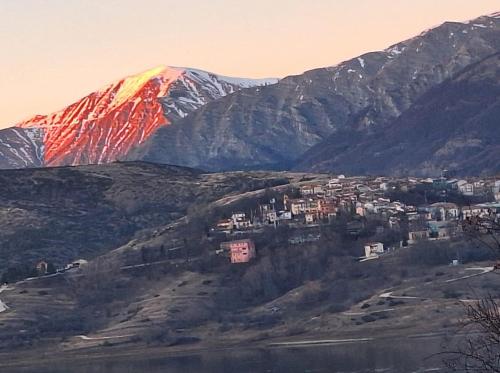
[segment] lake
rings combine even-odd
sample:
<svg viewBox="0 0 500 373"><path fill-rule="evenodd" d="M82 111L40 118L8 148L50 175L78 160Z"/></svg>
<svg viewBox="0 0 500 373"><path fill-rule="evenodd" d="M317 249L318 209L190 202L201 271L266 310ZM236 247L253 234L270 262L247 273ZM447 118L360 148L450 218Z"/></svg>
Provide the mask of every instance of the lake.
<svg viewBox="0 0 500 373"><path fill-rule="evenodd" d="M351 344L288 348L274 348L243 350L228 350L196 353L191 355L160 358L151 358L139 357L116 361L93 361L86 363L62 364L52 367L41 367L6 369L7 373L136 373L233 373L254 373L258 372L273 373L368 372L393 372L397 373L445 371L441 362L441 357L428 358L441 350L441 342L437 339L399 339L394 341L388 340Z"/></svg>

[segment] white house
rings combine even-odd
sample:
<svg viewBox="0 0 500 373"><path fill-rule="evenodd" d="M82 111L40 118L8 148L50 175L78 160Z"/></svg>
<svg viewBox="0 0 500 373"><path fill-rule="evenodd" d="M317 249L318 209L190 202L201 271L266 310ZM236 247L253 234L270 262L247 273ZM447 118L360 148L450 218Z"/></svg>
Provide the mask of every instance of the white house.
<svg viewBox="0 0 500 373"><path fill-rule="evenodd" d="M379 242L372 242L370 243L366 243L364 247L365 253L365 257L368 258L373 257L377 257L379 253L380 254L384 254L384 247L383 243Z"/></svg>

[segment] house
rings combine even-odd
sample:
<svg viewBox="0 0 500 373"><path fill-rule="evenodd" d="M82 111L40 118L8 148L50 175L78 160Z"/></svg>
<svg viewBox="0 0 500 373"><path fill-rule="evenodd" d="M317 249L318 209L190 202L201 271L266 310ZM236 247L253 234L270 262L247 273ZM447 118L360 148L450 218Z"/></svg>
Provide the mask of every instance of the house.
<svg viewBox="0 0 500 373"><path fill-rule="evenodd" d="M232 264L241 263L246 263L256 257L256 253L255 246L254 242L250 239L245 239L241 240L237 240L233 241L225 242L220 245L221 249L228 252Z"/></svg>
<svg viewBox="0 0 500 373"><path fill-rule="evenodd" d="M289 211L279 211L278 216L278 220L281 221L292 220L292 213Z"/></svg>
<svg viewBox="0 0 500 373"><path fill-rule="evenodd" d="M430 236L429 228L428 227L426 223L420 220L419 221L415 221L411 223L410 224L408 234L408 244L412 244L417 242L419 241L428 240Z"/></svg>
<svg viewBox="0 0 500 373"><path fill-rule="evenodd" d="M319 215L323 218L330 218L336 216L337 208L336 200L324 198L326 199L322 199L318 200L318 211Z"/></svg>
<svg viewBox="0 0 500 373"><path fill-rule="evenodd" d="M324 193L324 190L322 185L318 185L314 184L316 185L309 185L303 186L300 188L300 192L302 196L308 196L320 194Z"/></svg>
<svg viewBox="0 0 500 373"><path fill-rule="evenodd" d="M447 221L432 221L428 222L429 230L429 237L433 239L445 240L455 236L457 233L458 225L455 223Z"/></svg>
<svg viewBox="0 0 500 373"><path fill-rule="evenodd" d="M435 203L429 206L430 211L433 219L440 221L441 220L445 221L450 220L458 220L460 213L460 209L456 204L452 203L445 203L441 202L439 203Z"/></svg>
<svg viewBox="0 0 500 373"><path fill-rule="evenodd" d="M233 223L236 223L236 221L241 220L246 218L246 214L243 212L237 212L232 214L231 218L233 221Z"/></svg>
<svg viewBox="0 0 500 373"><path fill-rule="evenodd" d="M368 258L377 257L379 253L380 254L384 254L384 247L383 243L379 242L369 242L371 243L366 243L364 247L365 253L365 257Z"/></svg>
<svg viewBox="0 0 500 373"><path fill-rule="evenodd" d="M285 199L285 208L289 211L295 216L304 213L305 209L306 202L305 199Z"/></svg>
<svg viewBox="0 0 500 373"><path fill-rule="evenodd" d="M272 210L270 211L268 211L265 216L265 221L269 223L270 224L274 224L278 219L278 215L276 211Z"/></svg>
<svg viewBox="0 0 500 373"><path fill-rule="evenodd" d="M234 228L234 224L232 219L222 219L224 220L220 220L217 222L216 229L223 232L230 233Z"/></svg>
<svg viewBox="0 0 500 373"><path fill-rule="evenodd" d="M474 205L470 206L462 207L461 212L463 220L464 219L475 216L482 216L486 214L488 214L488 209L480 205Z"/></svg>
<svg viewBox="0 0 500 373"><path fill-rule="evenodd" d="M235 229L240 230L249 228L252 225L250 219L247 218L245 213L242 212L232 213L231 219L233 223Z"/></svg>
<svg viewBox="0 0 500 373"><path fill-rule="evenodd" d="M48 270L48 263L45 261L41 261L37 263L36 268L37 271L39 275L43 275L47 274Z"/></svg>
<svg viewBox="0 0 500 373"><path fill-rule="evenodd" d="M365 216L366 214L366 209L364 205L363 204L359 204L356 206L356 210L355 213L360 216Z"/></svg>
<svg viewBox="0 0 500 373"><path fill-rule="evenodd" d="M316 219L316 215L311 213L306 213L305 216L305 220L306 224L310 224L314 223Z"/></svg>
<svg viewBox="0 0 500 373"><path fill-rule="evenodd" d="M474 194L474 184L470 183L465 180L459 180L457 183L457 185L458 189L461 194L469 196L473 196Z"/></svg>
<svg viewBox="0 0 500 373"><path fill-rule="evenodd" d="M318 215L319 208L318 199L314 198L309 198L305 199L293 199L287 200L288 206L288 210L295 216L308 213L314 214Z"/></svg>

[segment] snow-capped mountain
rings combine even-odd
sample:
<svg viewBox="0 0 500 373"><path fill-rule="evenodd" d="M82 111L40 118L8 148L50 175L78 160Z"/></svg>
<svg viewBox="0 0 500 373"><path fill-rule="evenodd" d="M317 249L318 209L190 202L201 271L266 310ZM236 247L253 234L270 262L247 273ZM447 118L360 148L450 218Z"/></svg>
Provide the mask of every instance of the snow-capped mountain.
<svg viewBox="0 0 500 373"><path fill-rule="evenodd" d="M58 112L47 115L39 115L21 122L14 127L0 132L0 167L7 168L50 166L107 163L124 157L131 148L145 141L155 130L189 114L209 102L244 88L276 83L278 79L243 79L226 77L195 69L170 67L161 66L120 80L92 93Z"/></svg>
<svg viewBox="0 0 500 373"><path fill-rule="evenodd" d="M277 84L245 90L209 103L191 115L155 132L153 136L131 153L131 160L141 159L153 162L181 165L215 171L240 169L293 168L300 164L300 170L341 171L348 168L318 167L316 163L329 164L325 160L339 156L348 151L353 142L364 134L381 131L380 139L388 138L382 130L411 107L422 95L458 74L465 68L500 51L500 14L496 13L465 22L448 22L380 51L364 54L331 67L314 69L303 74L284 78ZM355 160L359 165L357 172L370 173L373 168L362 168L373 160L373 153L362 153L362 157L342 158L342 167ZM410 161L414 154L402 152L401 157ZM340 146L331 147L338 139ZM313 158L308 152L315 149Z"/></svg>

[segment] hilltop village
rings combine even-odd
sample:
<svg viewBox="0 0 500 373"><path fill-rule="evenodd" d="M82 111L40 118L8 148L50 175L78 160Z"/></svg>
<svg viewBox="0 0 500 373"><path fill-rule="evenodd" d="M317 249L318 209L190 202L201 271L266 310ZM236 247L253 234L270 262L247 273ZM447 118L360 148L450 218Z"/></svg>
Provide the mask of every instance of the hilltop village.
<svg viewBox="0 0 500 373"><path fill-rule="evenodd" d="M222 243L216 253L230 257L232 263L248 262L257 255L254 242L247 237L264 232L265 228L273 227L277 229L284 226L289 228L288 244L295 245L321 240L321 227L343 220L347 234L356 237L368 226L374 227L373 237L391 237L384 242L366 241L359 244L359 257L361 261L375 259L387 252L429 241L459 239L463 233L461 223L472 217L493 217L496 221L500 216L500 181L494 178L482 179L451 179L444 176L435 179L410 178L398 179L383 177L347 177L340 175L330 179L327 184L305 183L296 189L292 189L274 196L264 203L260 203L248 206L245 210L235 211L225 218L219 220L211 230L212 237L225 237L229 240Z"/></svg>

